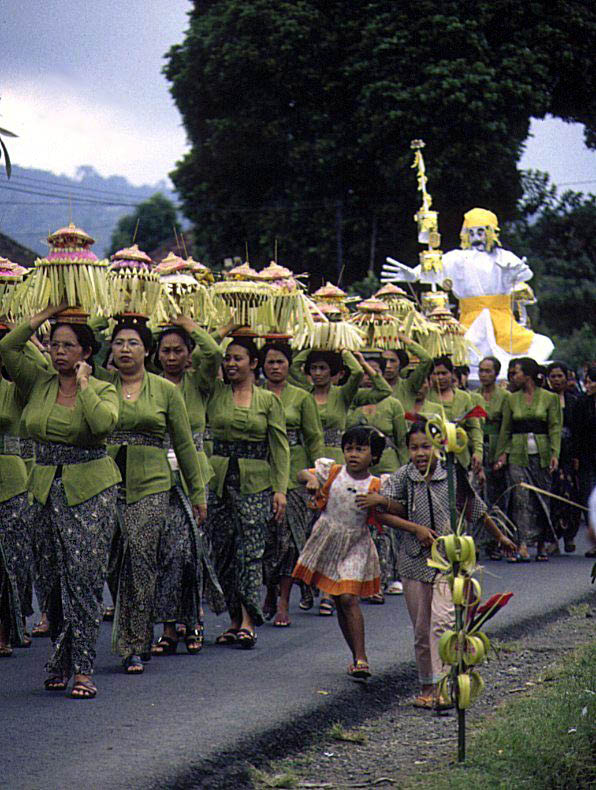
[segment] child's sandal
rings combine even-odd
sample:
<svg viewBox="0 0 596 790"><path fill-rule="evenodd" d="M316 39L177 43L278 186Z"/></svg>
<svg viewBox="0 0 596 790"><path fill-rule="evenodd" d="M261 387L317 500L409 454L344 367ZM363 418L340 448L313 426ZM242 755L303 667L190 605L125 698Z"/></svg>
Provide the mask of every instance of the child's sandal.
<svg viewBox="0 0 596 790"><path fill-rule="evenodd" d="M362 660L358 660L353 664L349 665L348 669L348 673L349 677L355 680L360 681L366 681L371 675L370 669L368 663Z"/></svg>
<svg viewBox="0 0 596 790"><path fill-rule="evenodd" d="M319 605L319 616L332 616L334 612L334 605L332 600L327 598L322 598Z"/></svg>

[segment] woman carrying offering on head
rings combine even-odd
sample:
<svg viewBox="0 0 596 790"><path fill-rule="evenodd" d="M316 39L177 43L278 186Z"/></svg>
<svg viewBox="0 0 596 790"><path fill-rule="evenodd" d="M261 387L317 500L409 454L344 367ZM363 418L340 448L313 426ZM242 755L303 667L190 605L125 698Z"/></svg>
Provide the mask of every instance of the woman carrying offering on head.
<svg viewBox="0 0 596 790"><path fill-rule="evenodd" d="M225 352L223 367L227 382L216 381L207 408L207 417L213 439L211 462L215 476L209 491L207 529L213 548L216 572L223 589L231 621L231 626L216 639L218 645L237 645L246 650L254 647L257 639L255 627L263 623L263 614L260 603L260 591L263 578L263 555L271 517L282 523L285 516L290 463L290 454L283 407L278 397L266 389L255 386L255 377L259 364L259 352L252 340L245 337L233 337Z"/></svg>
<svg viewBox="0 0 596 790"><path fill-rule="evenodd" d="M151 334L144 322L131 318L118 319L111 336L112 357L116 372L101 371L101 375L114 383L119 398L120 410L118 422L109 440L109 450L121 471L122 481L118 494L118 508L121 546L116 577L117 596L113 635L113 649L122 656L124 669L129 674L141 674L144 670L142 659L150 656L153 631L155 596L158 567L158 547L168 514L172 478L164 443L167 435L187 486L193 514L199 524L204 519L206 498L205 491L206 481L199 462L183 397L178 387L161 377L146 371L145 362L151 353L153 342Z"/></svg>
<svg viewBox="0 0 596 790"><path fill-rule="evenodd" d="M225 602L210 561L204 535L195 522L188 496L188 485L180 473L178 459L171 447L168 452L173 478L167 517L160 537L154 618L156 622L164 622L163 636L150 649L153 655L169 655L176 652L178 640L177 623L185 624L184 636L187 652L195 655L202 649L204 638L204 627L202 621L201 601L204 593L210 608L219 613L225 609ZM181 316L159 334L155 356L156 367L161 368L163 377L178 387L185 403L203 478L208 481L213 475L204 448L204 435L206 424L206 405L213 388L223 357L222 350L212 337L189 318ZM199 511L203 523L207 515L206 504L199 503ZM229 325L218 331L219 338L224 337L233 325Z"/></svg>
<svg viewBox="0 0 596 790"><path fill-rule="evenodd" d="M44 685L48 691L65 691L70 677L74 675L72 698L87 699L95 697L97 690L92 680L96 642L103 613L102 600L110 543L114 529L117 485L121 475L106 450L106 436L110 434L118 420L118 398L113 386L94 377L90 363L95 347L94 335L86 325L55 323L51 330L50 351L53 369L46 369L36 364L24 353L25 345L40 325L68 306L48 307L13 330L0 341L0 352L3 362L26 404L24 415L27 432L35 442L35 459L29 483L36 529L46 534L46 605L54 651L47 665L48 676Z"/></svg>
<svg viewBox="0 0 596 790"><path fill-rule="evenodd" d="M415 402L432 369L432 358L423 347L404 334L399 334L399 338L402 342L419 360L412 371L405 378L401 375L411 362L408 352L403 349L389 350L383 351L382 355L385 363L383 374L386 380L391 387L393 396L400 402L405 412L413 411Z"/></svg>
<svg viewBox="0 0 596 790"><path fill-rule="evenodd" d="M305 489L298 480L298 472L308 466L312 466L316 460L324 455L323 431L317 406L312 395L304 390L289 383L288 376L293 353L287 344L278 342L268 342L262 350L263 370L267 382L264 386L281 400L285 416L286 429L290 450L290 470L285 518L281 522L273 519L271 523L272 530L265 553L265 580L267 587L267 599L263 608L266 616L271 613L274 617L273 626L282 627L291 625L288 609L291 587L293 583L292 572L306 540L311 516L307 503L308 497ZM277 602L277 588L279 584L279 599Z"/></svg>

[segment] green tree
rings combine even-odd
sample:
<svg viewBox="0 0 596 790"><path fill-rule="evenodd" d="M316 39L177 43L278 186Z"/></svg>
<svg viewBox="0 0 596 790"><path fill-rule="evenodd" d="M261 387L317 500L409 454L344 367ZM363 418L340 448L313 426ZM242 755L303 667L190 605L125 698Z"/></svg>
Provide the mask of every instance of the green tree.
<svg viewBox="0 0 596 790"><path fill-rule="evenodd" d="M502 236L503 244L521 255L525 255L534 273L531 285L538 299L538 305L530 310L536 329L549 335L555 343L554 356L577 366L588 354L590 344L593 356L596 351L596 207L596 196L568 191L559 197L544 173L532 172L524 176L524 196L520 204L521 218L508 226Z"/></svg>
<svg viewBox="0 0 596 790"><path fill-rule="evenodd" d="M556 116L585 123L587 143L596 145L593 55L596 26L596 6L581 0L541 0L519 4L506 0L420 0L416 3L376 0L358 3L346 0L196 0L184 42L170 50L165 71L192 146L172 175L187 216L194 224L198 256L212 263L243 251L246 241L252 251L270 250L276 237L293 253L287 264L333 278L344 265L344 284L365 276L373 248L377 265L389 254L414 264L418 255L412 216L419 204L409 143L412 138L425 138L430 192L440 213L445 250L457 245L462 213L473 205L486 205L504 219L514 218L521 187L517 165L532 117Z"/></svg>
<svg viewBox="0 0 596 790"><path fill-rule="evenodd" d="M151 252L163 242L173 236L174 232L179 233L181 229L177 219L177 210L173 203L161 193L158 192L145 201L139 204L133 214L126 215L120 219L112 235L110 244L109 255L132 244L134 239L139 248L147 252Z"/></svg>

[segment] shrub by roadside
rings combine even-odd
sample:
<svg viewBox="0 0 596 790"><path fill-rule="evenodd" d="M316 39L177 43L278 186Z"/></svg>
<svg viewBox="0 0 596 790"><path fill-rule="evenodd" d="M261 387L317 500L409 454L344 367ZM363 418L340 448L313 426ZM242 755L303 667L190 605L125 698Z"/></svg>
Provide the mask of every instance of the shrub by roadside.
<svg viewBox="0 0 596 790"><path fill-rule="evenodd" d="M458 790L466 783L477 790L500 788L586 788L596 786L596 762L594 756L596 741L596 644L578 650L575 656L558 665L529 697L507 702L480 730L470 744L466 765L452 766L417 777L405 786L423 787L427 790Z"/></svg>
<svg viewBox="0 0 596 790"><path fill-rule="evenodd" d="M457 753L457 725L453 714L439 716L413 708L409 698L397 698L393 707L365 719L361 725L343 731L345 720L318 732L312 745L281 760L256 760L259 770L248 769L243 780L237 774L234 788L324 788L328 790L387 787L445 789L465 786L478 790L499 788L503 790L558 788L571 790L595 786L594 754L596 709L596 665L595 620L590 602L571 606L546 624L529 623L514 629L512 642L490 637L499 654L481 669L487 688L468 712L468 759L464 768L454 765ZM514 731L510 716L517 717L519 729ZM337 736L340 728L349 738Z"/></svg>

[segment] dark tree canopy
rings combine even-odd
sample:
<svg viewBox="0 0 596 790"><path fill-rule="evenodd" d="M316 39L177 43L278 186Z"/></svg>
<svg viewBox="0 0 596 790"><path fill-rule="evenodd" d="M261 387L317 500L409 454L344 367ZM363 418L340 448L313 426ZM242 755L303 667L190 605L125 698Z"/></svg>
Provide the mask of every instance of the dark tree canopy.
<svg viewBox="0 0 596 790"><path fill-rule="evenodd" d="M172 175L196 235L199 257L215 264L223 256L242 253L245 243L264 261L280 239L280 259L298 269L333 277L341 254L347 283L364 276L371 260L382 261L387 253L415 264L417 252L412 216L419 204L409 142L423 137L434 208L439 209L444 250L456 245L463 212L476 204L493 209L502 221L514 217L522 189L517 165L532 117L556 116L586 124L586 142L596 147L596 125L593 58L596 27L596 6L587 0L519 2L507 0L421 0L415 3L386 0L355 2L351 0L196 0L185 42L170 49L165 70L192 146Z"/></svg>
<svg viewBox="0 0 596 790"><path fill-rule="evenodd" d="M126 215L120 219L112 235L109 251L110 255L120 249L131 246L134 239L139 248L146 252L150 252L172 236L181 230L177 220L177 210L173 203L159 192L139 204L133 214Z"/></svg>
<svg viewBox="0 0 596 790"><path fill-rule="evenodd" d="M535 275L530 283L538 298L538 306L529 310L533 315L535 327L552 337L555 342L554 358L576 365L589 355L588 350L591 345L592 357L596 352L596 217L596 196L567 191L558 198L545 173L531 172L523 177L524 197L520 205L521 218L510 225L502 236L503 244L521 255L525 255Z"/></svg>

